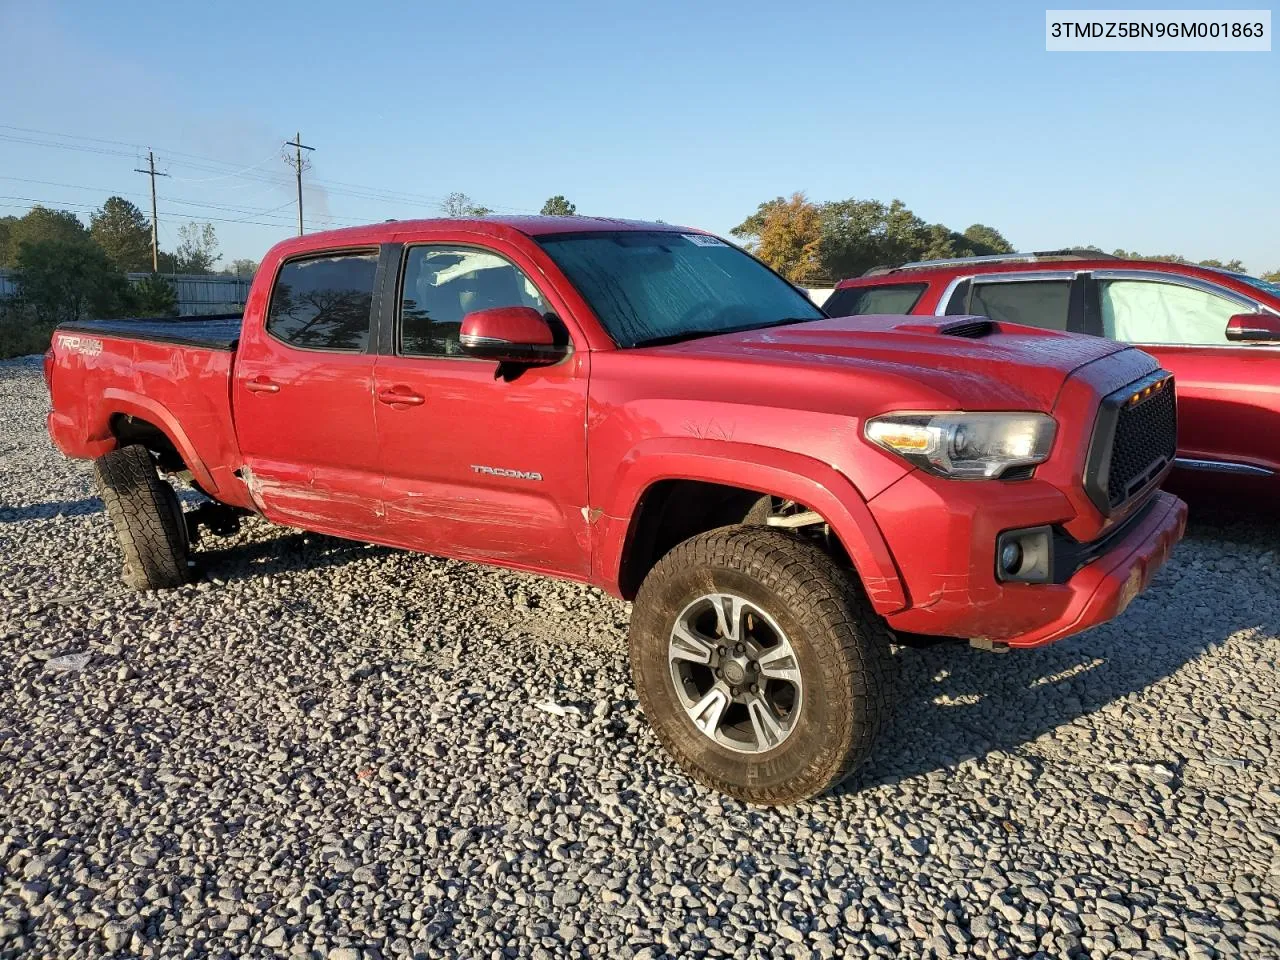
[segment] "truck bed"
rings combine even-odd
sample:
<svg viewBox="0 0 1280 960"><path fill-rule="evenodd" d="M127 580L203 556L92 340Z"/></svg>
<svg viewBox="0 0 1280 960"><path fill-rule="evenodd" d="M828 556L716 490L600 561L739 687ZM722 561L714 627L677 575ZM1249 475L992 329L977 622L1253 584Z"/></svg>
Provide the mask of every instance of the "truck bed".
<svg viewBox="0 0 1280 960"><path fill-rule="evenodd" d="M242 314L217 315L164 318L143 318L81 321L60 324L57 330L103 336L112 336L220 350L234 350L241 333Z"/></svg>

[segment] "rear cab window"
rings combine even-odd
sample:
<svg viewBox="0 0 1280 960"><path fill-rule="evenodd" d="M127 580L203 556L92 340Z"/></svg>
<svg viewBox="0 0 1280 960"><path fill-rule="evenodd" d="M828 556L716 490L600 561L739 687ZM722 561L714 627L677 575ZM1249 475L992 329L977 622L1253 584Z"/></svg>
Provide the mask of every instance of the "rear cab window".
<svg viewBox="0 0 1280 960"><path fill-rule="evenodd" d="M302 349L359 353L368 349L372 304L378 258L377 250L360 250L299 258L283 263L273 286L266 324L267 332L277 340Z"/></svg>
<svg viewBox="0 0 1280 960"><path fill-rule="evenodd" d="M1069 326L1071 281L1067 279L1037 280L1005 280L985 282L979 277L974 279L967 309L968 314L984 316L996 321L1018 324L1066 332Z"/></svg>
<svg viewBox="0 0 1280 960"><path fill-rule="evenodd" d="M926 283L901 284L837 288L824 304L824 310L832 317L879 314L908 314L912 311L927 287Z"/></svg>

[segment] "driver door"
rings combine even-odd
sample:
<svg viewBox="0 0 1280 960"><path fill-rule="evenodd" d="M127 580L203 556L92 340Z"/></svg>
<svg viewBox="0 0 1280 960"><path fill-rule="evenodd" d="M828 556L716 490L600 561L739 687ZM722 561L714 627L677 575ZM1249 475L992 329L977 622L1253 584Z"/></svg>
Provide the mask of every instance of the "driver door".
<svg viewBox="0 0 1280 960"><path fill-rule="evenodd" d="M554 366L525 368L501 377L497 363L464 356L459 345L459 328L466 313L500 306L527 306L549 315L552 307L524 268L496 250L468 244L421 244L404 248L394 313L394 340L377 358L374 371L375 415L385 502L384 530L391 542L436 554L519 567L572 577L588 576L590 551L587 523L586 416L588 352L581 349Z"/></svg>

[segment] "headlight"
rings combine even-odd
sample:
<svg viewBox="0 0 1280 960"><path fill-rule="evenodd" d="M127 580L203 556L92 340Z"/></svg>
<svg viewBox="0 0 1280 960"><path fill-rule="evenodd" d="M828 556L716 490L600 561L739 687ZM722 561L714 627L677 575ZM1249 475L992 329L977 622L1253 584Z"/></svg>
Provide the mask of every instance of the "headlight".
<svg viewBox="0 0 1280 960"><path fill-rule="evenodd" d="M997 478L1011 468L1037 465L1048 458L1056 431L1056 423L1050 416L1034 413L940 413L936 414L892 414L874 418L865 423L865 436L871 442L936 475L965 479Z"/></svg>

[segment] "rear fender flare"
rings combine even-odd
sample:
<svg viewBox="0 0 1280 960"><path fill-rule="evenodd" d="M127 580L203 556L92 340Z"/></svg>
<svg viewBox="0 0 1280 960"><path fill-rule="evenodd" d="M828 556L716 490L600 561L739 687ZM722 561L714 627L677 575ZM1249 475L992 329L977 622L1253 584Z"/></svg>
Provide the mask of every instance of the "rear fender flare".
<svg viewBox="0 0 1280 960"><path fill-rule="evenodd" d="M908 597L888 546L861 494L836 468L803 455L750 444L685 438L659 438L637 444L624 458L617 471L609 503L601 507L604 516L594 526L597 581L618 594L622 565L635 535L641 499L653 484L666 480L690 480L730 485L795 500L818 512L832 528L852 560L874 609L883 616L906 608Z"/></svg>
<svg viewBox="0 0 1280 960"><path fill-rule="evenodd" d="M116 415L127 415L149 422L164 433L177 451L201 488L214 495L219 487L177 419L163 405L145 396L116 388L107 388L103 393L103 399L99 438L105 441L111 439L111 419Z"/></svg>

